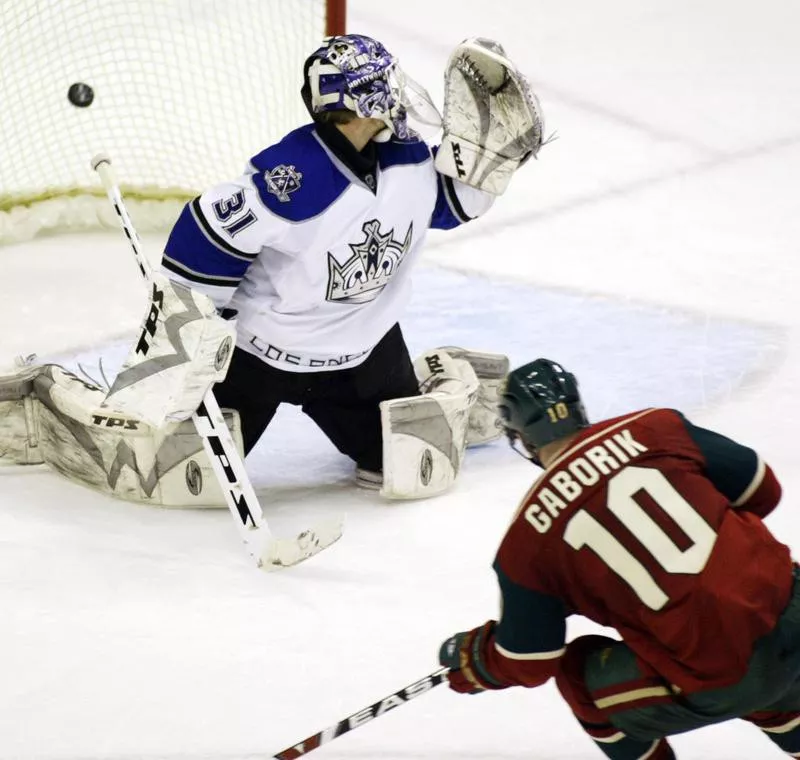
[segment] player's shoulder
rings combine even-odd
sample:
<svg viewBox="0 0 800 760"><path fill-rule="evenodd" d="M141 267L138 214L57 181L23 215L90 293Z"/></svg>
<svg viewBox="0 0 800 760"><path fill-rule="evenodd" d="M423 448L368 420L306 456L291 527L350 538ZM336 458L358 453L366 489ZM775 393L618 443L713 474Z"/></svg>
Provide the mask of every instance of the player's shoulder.
<svg viewBox="0 0 800 760"><path fill-rule="evenodd" d="M636 413L632 415L635 419L633 423L636 427L651 431L656 435L669 433L667 432L677 433L686 432L687 421L683 413L675 409L669 408L650 408Z"/></svg>
<svg viewBox="0 0 800 760"><path fill-rule="evenodd" d="M649 407L630 412L592 424L585 432L585 434L592 434L615 430L620 428L631 427L644 430L681 427L685 420L681 412L669 408Z"/></svg>
<svg viewBox="0 0 800 760"><path fill-rule="evenodd" d="M691 438L688 431L689 424L684 415L676 409L652 407L638 410L591 425L583 434L580 440L582 450L590 440L600 441L607 438L615 439L620 436L624 438L628 436L646 447L651 453L664 452L670 450L683 450L687 445L691 446Z"/></svg>
<svg viewBox="0 0 800 760"><path fill-rule="evenodd" d="M313 124L308 124L289 133L281 140L252 157L249 171L262 203L273 213L291 222L302 222L320 215L338 199L350 184L348 177L337 168L316 136Z"/></svg>
<svg viewBox="0 0 800 760"><path fill-rule="evenodd" d="M378 160L381 170L386 170L393 167L406 166L417 166L425 164L432 160L431 150L428 144L420 138L404 141L392 139L382 143L376 143Z"/></svg>

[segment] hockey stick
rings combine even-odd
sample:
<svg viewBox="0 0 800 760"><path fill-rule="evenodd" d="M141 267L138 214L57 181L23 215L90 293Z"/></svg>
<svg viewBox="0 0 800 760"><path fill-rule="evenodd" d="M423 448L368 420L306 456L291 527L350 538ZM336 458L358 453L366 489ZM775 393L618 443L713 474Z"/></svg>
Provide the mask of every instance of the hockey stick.
<svg viewBox="0 0 800 760"><path fill-rule="evenodd" d="M318 553L338 540L342 536L343 520L336 519L302 532L295 538L276 538L270 531L243 463L211 389L209 389L192 418L247 551L259 568L269 570L296 564ZM108 197L115 209L144 279L149 281L152 267L140 248L140 240L127 211L119 188L114 178L109 157L101 154L94 157L91 165L99 176Z"/></svg>
<svg viewBox="0 0 800 760"><path fill-rule="evenodd" d="M297 744L287 748L272 756L276 760L295 760L313 750L372 720L430 690L445 681L449 668L442 668L433 672L416 682L402 688L367 707L308 737Z"/></svg>

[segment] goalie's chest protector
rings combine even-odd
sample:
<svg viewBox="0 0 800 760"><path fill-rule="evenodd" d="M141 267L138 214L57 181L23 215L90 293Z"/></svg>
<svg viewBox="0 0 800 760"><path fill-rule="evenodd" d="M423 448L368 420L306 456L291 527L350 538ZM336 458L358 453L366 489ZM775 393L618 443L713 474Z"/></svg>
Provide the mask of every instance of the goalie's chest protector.
<svg viewBox="0 0 800 760"><path fill-rule="evenodd" d="M425 142L377 144L378 166L375 182L361 180L330 151L310 127L302 128L253 159L253 179L267 218L258 222L263 226L264 245L236 292L232 305L239 310L239 345L275 366L296 372L356 365L364 360L369 351L399 319L410 295L410 273L428 228L436 204L437 184L430 151Z"/></svg>

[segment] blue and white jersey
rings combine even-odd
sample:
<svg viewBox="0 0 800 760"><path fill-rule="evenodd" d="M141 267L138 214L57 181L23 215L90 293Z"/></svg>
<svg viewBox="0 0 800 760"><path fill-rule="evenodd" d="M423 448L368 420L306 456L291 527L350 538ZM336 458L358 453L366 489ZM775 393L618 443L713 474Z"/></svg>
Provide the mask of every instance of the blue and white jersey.
<svg viewBox="0 0 800 760"><path fill-rule="evenodd" d="M410 297L410 276L429 227L451 229L486 211L494 197L436 173L430 148L424 141L374 143L375 168L359 175L344 161L331 138L323 139L325 128L307 124L252 158L245 174L235 180L215 186L187 204L171 232L161 263L167 274L210 296L218 307L237 310L238 346L280 369L301 372L350 367L360 363L400 317Z"/></svg>

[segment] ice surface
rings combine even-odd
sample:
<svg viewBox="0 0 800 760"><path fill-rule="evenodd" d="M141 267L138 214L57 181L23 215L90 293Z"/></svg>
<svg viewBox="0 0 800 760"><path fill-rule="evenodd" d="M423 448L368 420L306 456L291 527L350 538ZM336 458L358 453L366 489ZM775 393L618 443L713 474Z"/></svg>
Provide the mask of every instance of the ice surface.
<svg viewBox="0 0 800 760"><path fill-rule="evenodd" d="M507 352L515 363L541 355L558 359L579 375L591 415L600 417L651 404L679 406L694 420L754 445L775 468L785 487L784 503L769 522L784 541L797 546L798 459L792 437L800 417L795 385L800 374L797 309L800 172L800 56L794 41L800 10L791 0L758 3L676 0L668 4L617 0L553 4L506 0L491 8L476 0L406 1L399 15L397 5L351 0L349 28L381 37L437 99L448 48L475 34L497 38L532 77L556 140L519 174L488 216L454 233L432 234L404 329L413 350L451 343ZM336 546L295 569L263 576L248 567L227 512L161 511L110 500L37 468L0 470L0 758L264 758L431 671L440 639L496 614L496 592L489 567L496 544L535 471L499 444L471 451L456 490L431 502L388 504L350 485L351 467L302 416L287 408L247 462L272 526L287 534L334 512L348 512L345 536ZM49 238L1 251L0 364L7 365L16 353L66 354L88 366L101 354L112 367L143 311L143 290L120 235ZM600 757L550 686L465 698L440 689L318 751L318 757L584 759ZM781 757L750 725L730 723L675 739L680 759ZM570 633L588 629L575 620ZM145 240L153 255L160 242Z"/></svg>

